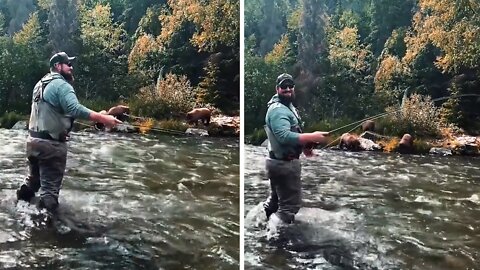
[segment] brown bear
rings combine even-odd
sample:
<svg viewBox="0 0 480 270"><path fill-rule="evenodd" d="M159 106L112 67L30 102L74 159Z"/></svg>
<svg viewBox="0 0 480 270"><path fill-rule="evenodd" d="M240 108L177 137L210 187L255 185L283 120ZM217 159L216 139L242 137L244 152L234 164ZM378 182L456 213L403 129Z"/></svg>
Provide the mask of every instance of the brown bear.
<svg viewBox="0 0 480 270"><path fill-rule="evenodd" d="M359 138L357 135L348 133L343 133L340 139L339 148L342 149L353 151L358 151L362 150Z"/></svg>
<svg viewBox="0 0 480 270"><path fill-rule="evenodd" d="M365 131L369 131L374 132L375 126L375 122L372 120L367 120L362 123L362 129L365 133Z"/></svg>
<svg viewBox="0 0 480 270"><path fill-rule="evenodd" d="M122 105L118 105L113 107L108 110L107 114L111 115L115 117L121 121L124 121L128 119L128 115L126 115L130 113L130 110L128 106Z"/></svg>
<svg viewBox="0 0 480 270"><path fill-rule="evenodd" d="M399 143L398 150L399 153L405 154L412 153L413 151L413 137L409 134L404 134L401 139Z"/></svg>
<svg viewBox="0 0 480 270"><path fill-rule="evenodd" d="M209 125L211 116L211 110L207 108L195 108L186 114L186 120L187 120L189 124L193 124L197 125L199 120L205 125Z"/></svg>

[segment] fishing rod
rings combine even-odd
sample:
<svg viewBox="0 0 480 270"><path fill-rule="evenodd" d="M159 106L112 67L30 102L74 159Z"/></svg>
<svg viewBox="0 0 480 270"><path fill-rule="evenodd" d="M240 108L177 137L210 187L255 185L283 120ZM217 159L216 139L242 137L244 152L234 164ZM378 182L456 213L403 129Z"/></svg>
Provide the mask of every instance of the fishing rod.
<svg viewBox="0 0 480 270"><path fill-rule="evenodd" d="M350 126L355 125L351 130L347 131L347 133L351 132L360 126L361 126L364 121L378 119L387 115L399 112L400 111L404 108L400 108L398 109L390 112L386 112L382 113L359 120L332 130L328 132L330 134L334 132L338 131ZM440 97L440 98L433 99L432 102L435 102L452 98L457 98L461 97L474 96L480 97L480 94L459 94L457 95ZM342 137L340 136L330 143L325 146L321 148L322 150L332 145Z"/></svg>

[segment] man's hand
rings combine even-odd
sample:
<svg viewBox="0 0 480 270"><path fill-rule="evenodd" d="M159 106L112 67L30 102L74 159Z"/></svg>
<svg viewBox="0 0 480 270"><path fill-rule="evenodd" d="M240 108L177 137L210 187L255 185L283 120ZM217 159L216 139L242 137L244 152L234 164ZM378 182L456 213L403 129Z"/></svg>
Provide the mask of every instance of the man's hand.
<svg viewBox="0 0 480 270"><path fill-rule="evenodd" d="M96 112L91 112L90 116L90 120L101 123L110 128L113 127L118 124L120 124L123 122L113 117L115 116L100 113Z"/></svg>
<svg viewBox="0 0 480 270"><path fill-rule="evenodd" d="M118 119L111 115L104 115L105 118L103 122L102 123L106 125L106 126L110 128L122 123L122 121L118 120Z"/></svg>
<svg viewBox="0 0 480 270"><path fill-rule="evenodd" d="M300 144L305 145L309 144L310 143L324 144L327 142L326 138L329 134L329 132L316 131L312 133L303 133L299 135L299 138Z"/></svg>
<svg viewBox="0 0 480 270"><path fill-rule="evenodd" d="M325 142L326 137L329 136L329 132L317 131L315 131L314 133L313 131L315 143L321 143Z"/></svg>

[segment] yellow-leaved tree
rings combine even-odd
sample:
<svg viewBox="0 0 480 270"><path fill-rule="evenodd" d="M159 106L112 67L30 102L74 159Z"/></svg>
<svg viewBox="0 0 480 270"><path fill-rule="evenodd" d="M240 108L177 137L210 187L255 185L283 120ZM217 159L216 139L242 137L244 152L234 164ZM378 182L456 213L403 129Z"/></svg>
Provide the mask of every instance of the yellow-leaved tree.
<svg viewBox="0 0 480 270"><path fill-rule="evenodd" d="M407 51L404 60L407 65L412 65L422 51L430 44L441 50L441 54L436 58L435 65L443 72L456 73L462 68L476 68L480 60L480 3L476 0L461 0L457 1L443 0L419 0L418 5L419 9L414 16L412 25L412 29L406 39L407 47Z"/></svg>

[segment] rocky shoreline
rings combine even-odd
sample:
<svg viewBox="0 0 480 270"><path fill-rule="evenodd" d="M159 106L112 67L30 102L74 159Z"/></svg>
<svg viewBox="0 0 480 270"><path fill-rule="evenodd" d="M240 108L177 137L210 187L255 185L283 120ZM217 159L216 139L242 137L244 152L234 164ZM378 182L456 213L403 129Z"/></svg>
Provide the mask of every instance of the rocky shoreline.
<svg viewBox="0 0 480 270"><path fill-rule="evenodd" d="M176 126L171 128L167 128L162 125L162 121L151 120L130 122L126 121L110 129L99 126L94 123L89 121L85 122L81 121L75 121L73 130L78 131L82 130L114 132L123 133L142 133L165 134L177 135L202 136L227 137L240 137L240 116L235 116L217 115L212 117L209 125L191 125L184 123L181 121L176 122ZM28 121L18 121L11 129L26 130L28 126Z"/></svg>
<svg viewBox="0 0 480 270"><path fill-rule="evenodd" d="M402 151L400 146L401 140L396 137L391 137L378 134L370 131L367 131L359 135L360 148L356 151L368 151L397 152L404 154L428 154L446 156L458 155L465 156L480 156L480 136L472 136L461 134L449 134L445 137L440 139L424 140L414 140L411 149L405 150ZM341 150L352 150L342 148L337 145L330 148Z"/></svg>

